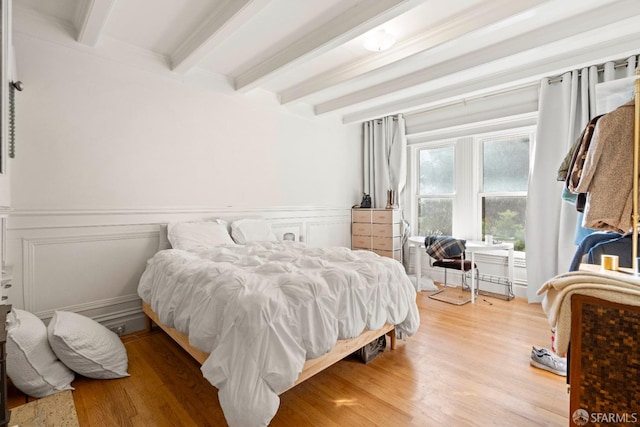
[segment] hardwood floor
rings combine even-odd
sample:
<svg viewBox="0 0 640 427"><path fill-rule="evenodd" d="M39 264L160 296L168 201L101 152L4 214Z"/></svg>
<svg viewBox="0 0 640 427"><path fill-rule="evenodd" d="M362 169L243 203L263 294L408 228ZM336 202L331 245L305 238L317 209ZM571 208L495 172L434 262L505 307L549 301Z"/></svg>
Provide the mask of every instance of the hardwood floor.
<svg viewBox="0 0 640 427"><path fill-rule="evenodd" d="M550 346L550 328L539 304L530 304L518 299L508 302L483 296L473 305L456 306L431 299L423 292L417 296L422 320L420 329L414 336L398 341L398 349L388 350L366 365L354 358L347 358L281 395L280 408L271 426L488 426L568 426L569 399L564 378L529 366L531 345L546 347ZM129 357L129 378L114 380L94 380L78 377L73 383L75 404L81 426L226 426L217 398L217 390L203 378L197 363L160 330L145 334L123 336ZM9 408L25 402L24 395L11 388Z"/></svg>

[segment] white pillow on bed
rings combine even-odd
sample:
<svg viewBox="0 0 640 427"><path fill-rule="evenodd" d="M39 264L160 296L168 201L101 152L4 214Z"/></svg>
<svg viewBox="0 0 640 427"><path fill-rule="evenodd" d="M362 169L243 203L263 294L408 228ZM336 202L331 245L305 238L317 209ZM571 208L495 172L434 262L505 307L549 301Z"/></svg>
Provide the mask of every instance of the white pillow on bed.
<svg viewBox="0 0 640 427"><path fill-rule="evenodd" d="M65 390L72 390L71 383L74 379L74 373L61 362L51 348L48 339L46 326L42 320L34 314L23 310L13 308L7 317L7 374L17 388L27 395L38 398L44 397Z"/></svg>
<svg viewBox="0 0 640 427"><path fill-rule="evenodd" d="M217 220L215 221L185 222L170 223L168 226L168 239L174 249L190 250L205 249L227 244L235 244L228 232L226 221Z"/></svg>
<svg viewBox="0 0 640 427"><path fill-rule="evenodd" d="M55 311L53 316L47 328L49 342L53 350L60 360L69 368L75 372L89 378L102 379L110 379L128 377L128 359L125 347L118 335L101 324L90 318L77 313L65 311Z"/></svg>
<svg viewBox="0 0 640 427"><path fill-rule="evenodd" d="M267 221L260 219L242 219L234 221L231 225L231 234L234 241L239 244L244 244L250 241L276 241L277 239L271 228L271 226Z"/></svg>

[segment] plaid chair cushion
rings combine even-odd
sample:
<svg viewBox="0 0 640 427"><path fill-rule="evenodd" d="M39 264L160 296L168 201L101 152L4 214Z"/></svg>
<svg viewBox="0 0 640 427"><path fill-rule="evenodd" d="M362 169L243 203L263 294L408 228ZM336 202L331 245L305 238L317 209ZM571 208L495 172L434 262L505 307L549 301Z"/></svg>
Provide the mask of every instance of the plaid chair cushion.
<svg viewBox="0 0 640 427"><path fill-rule="evenodd" d="M425 239L426 252L433 258L438 260L450 258L460 258L466 249L466 240L458 239L448 236L427 236Z"/></svg>

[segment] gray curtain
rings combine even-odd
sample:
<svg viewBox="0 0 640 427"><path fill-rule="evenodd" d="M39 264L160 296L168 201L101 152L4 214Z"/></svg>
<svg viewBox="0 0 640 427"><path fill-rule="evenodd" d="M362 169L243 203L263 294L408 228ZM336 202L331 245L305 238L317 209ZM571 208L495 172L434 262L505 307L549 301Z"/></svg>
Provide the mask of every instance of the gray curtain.
<svg viewBox="0 0 640 427"><path fill-rule="evenodd" d="M527 292L529 301L538 301L542 298L536 295L537 290L548 280L559 274L567 271L576 248L574 240L578 216L575 206L563 201L561 197L564 183L556 180L558 168L563 159L590 119L597 114L596 107L595 84L635 74L637 57L628 58L626 66L620 67L611 62L601 67L594 66L565 73L558 82L547 78L543 79L540 86L537 131L531 154L526 220L526 254L528 287Z"/></svg>
<svg viewBox="0 0 640 427"><path fill-rule="evenodd" d="M401 195L406 183L406 160L407 148L405 132L405 122L403 116L399 115L368 121L363 124L364 154L364 174L363 191L371 195L373 208L385 208L387 203L387 190L396 190L398 203L401 199Z"/></svg>

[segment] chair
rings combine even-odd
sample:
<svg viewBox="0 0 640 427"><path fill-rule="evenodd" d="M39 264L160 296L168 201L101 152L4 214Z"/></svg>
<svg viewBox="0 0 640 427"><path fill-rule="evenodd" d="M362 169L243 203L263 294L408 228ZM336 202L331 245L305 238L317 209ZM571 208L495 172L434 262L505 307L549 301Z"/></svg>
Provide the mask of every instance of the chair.
<svg viewBox="0 0 640 427"><path fill-rule="evenodd" d="M430 257L430 266L444 268L444 287L431 293L429 297L435 299L454 304L461 305L471 301L471 295L467 298L460 293L454 296L444 295L440 295L447 291L448 284L447 279L447 273L448 269L459 270L462 274L462 291L469 290L469 287L466 282L466 273L475 269L476 279L479 279L479 271L476 264L472 265L471 261L465 259L464 255L466 240L457 239L450 236L429 236L425 238L425 248Z"/></svg>

